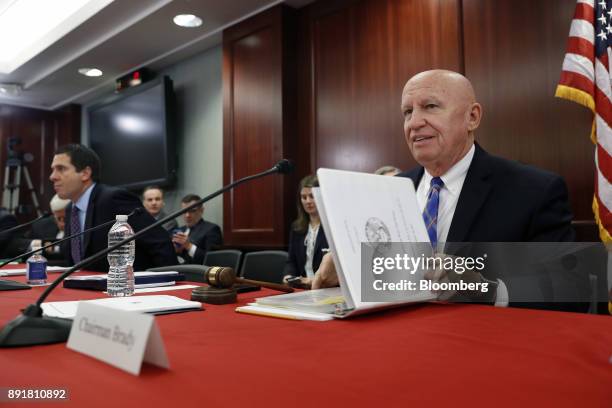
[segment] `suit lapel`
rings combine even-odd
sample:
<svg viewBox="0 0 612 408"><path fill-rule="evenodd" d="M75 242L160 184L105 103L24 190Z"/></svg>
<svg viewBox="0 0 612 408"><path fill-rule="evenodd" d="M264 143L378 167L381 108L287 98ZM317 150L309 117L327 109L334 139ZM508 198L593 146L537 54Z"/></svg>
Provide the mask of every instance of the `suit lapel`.
<svg viewBox="0 0 612 408"><path fill-rule="evenodd" d="M318 229L316 238L315 243L314 253L317 253L322 250L323 233L321 233L322 229L322 224L320 224Z"/></svg>
<svg viewBox="0 0 612 408"><path fill-rule="evenodd" d="M492 183L488 180L491 170L486 164L487 154L476 143L476 150L471 164L465 179L455 210L447 239L447 242L461 242L465 241L472 225L489 194L492 187Z"/></svg>

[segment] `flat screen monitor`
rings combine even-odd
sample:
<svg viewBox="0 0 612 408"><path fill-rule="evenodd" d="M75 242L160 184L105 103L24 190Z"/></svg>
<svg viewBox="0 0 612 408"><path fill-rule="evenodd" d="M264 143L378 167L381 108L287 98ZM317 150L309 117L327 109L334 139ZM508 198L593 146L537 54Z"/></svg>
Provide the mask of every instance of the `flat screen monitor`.
<svg viewBox="0 0 612 408"><path fill-rule="evenodd" d="M134 190L153 184L169 186L175 182L176 173L173 113L173 97L172 82L168 76L125 90L88 109L89 145L100 157L102 163L101 182L109 185L125 187Z"/></svg>

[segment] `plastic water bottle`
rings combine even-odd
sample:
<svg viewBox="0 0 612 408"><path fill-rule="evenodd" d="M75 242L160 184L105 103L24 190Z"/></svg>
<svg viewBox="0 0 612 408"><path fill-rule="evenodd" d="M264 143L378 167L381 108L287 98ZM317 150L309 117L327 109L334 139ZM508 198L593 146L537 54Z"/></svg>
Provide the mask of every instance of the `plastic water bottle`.
<svg viewBox="0 0 612 408"><path fill-rule="evenodd" d="M135 257L135 242L133 241L109 253L107 257L110 268L109 269L107 281L107 291L108 295L114 297L131 296L134 292L134 276L133 265ZM127 215L116 215L116 222L111 228L108 235L108 245L109 247L130 237L135 233L127 221Z"/></svg>
<svg viewBox="0 0 612 408"><path fill-rule="evenodd" d="M43 285L47 283L47 259L43 256L41 252L37 252L27 259L27 266L26 277L28 285ZM39 246L34 246L32 250L39 250L42 248Z"/></svg>

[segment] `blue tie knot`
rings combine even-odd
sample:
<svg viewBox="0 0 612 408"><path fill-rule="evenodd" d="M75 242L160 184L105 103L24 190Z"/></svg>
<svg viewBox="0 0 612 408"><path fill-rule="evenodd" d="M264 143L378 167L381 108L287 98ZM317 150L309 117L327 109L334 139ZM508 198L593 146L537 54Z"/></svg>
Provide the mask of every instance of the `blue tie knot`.
<svg viewBox="0 0 612 408"><path fill-rule="evenodd" d="M438 191L441 189L444 184L443 180L439 177L435 177L431 179L431 187L437 189Z"/></svg>

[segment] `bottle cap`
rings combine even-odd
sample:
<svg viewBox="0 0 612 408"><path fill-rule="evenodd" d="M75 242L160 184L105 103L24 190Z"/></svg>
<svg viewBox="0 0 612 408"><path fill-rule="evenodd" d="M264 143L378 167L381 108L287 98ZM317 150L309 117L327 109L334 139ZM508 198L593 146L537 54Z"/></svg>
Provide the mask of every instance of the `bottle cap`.
<svg viewBox="0 0 612 408"><path fill-rule="evenodd" d="M126 215L116 215L116 219L117 221L121 221L124 222L128 220L128 216Z"/></svg>

